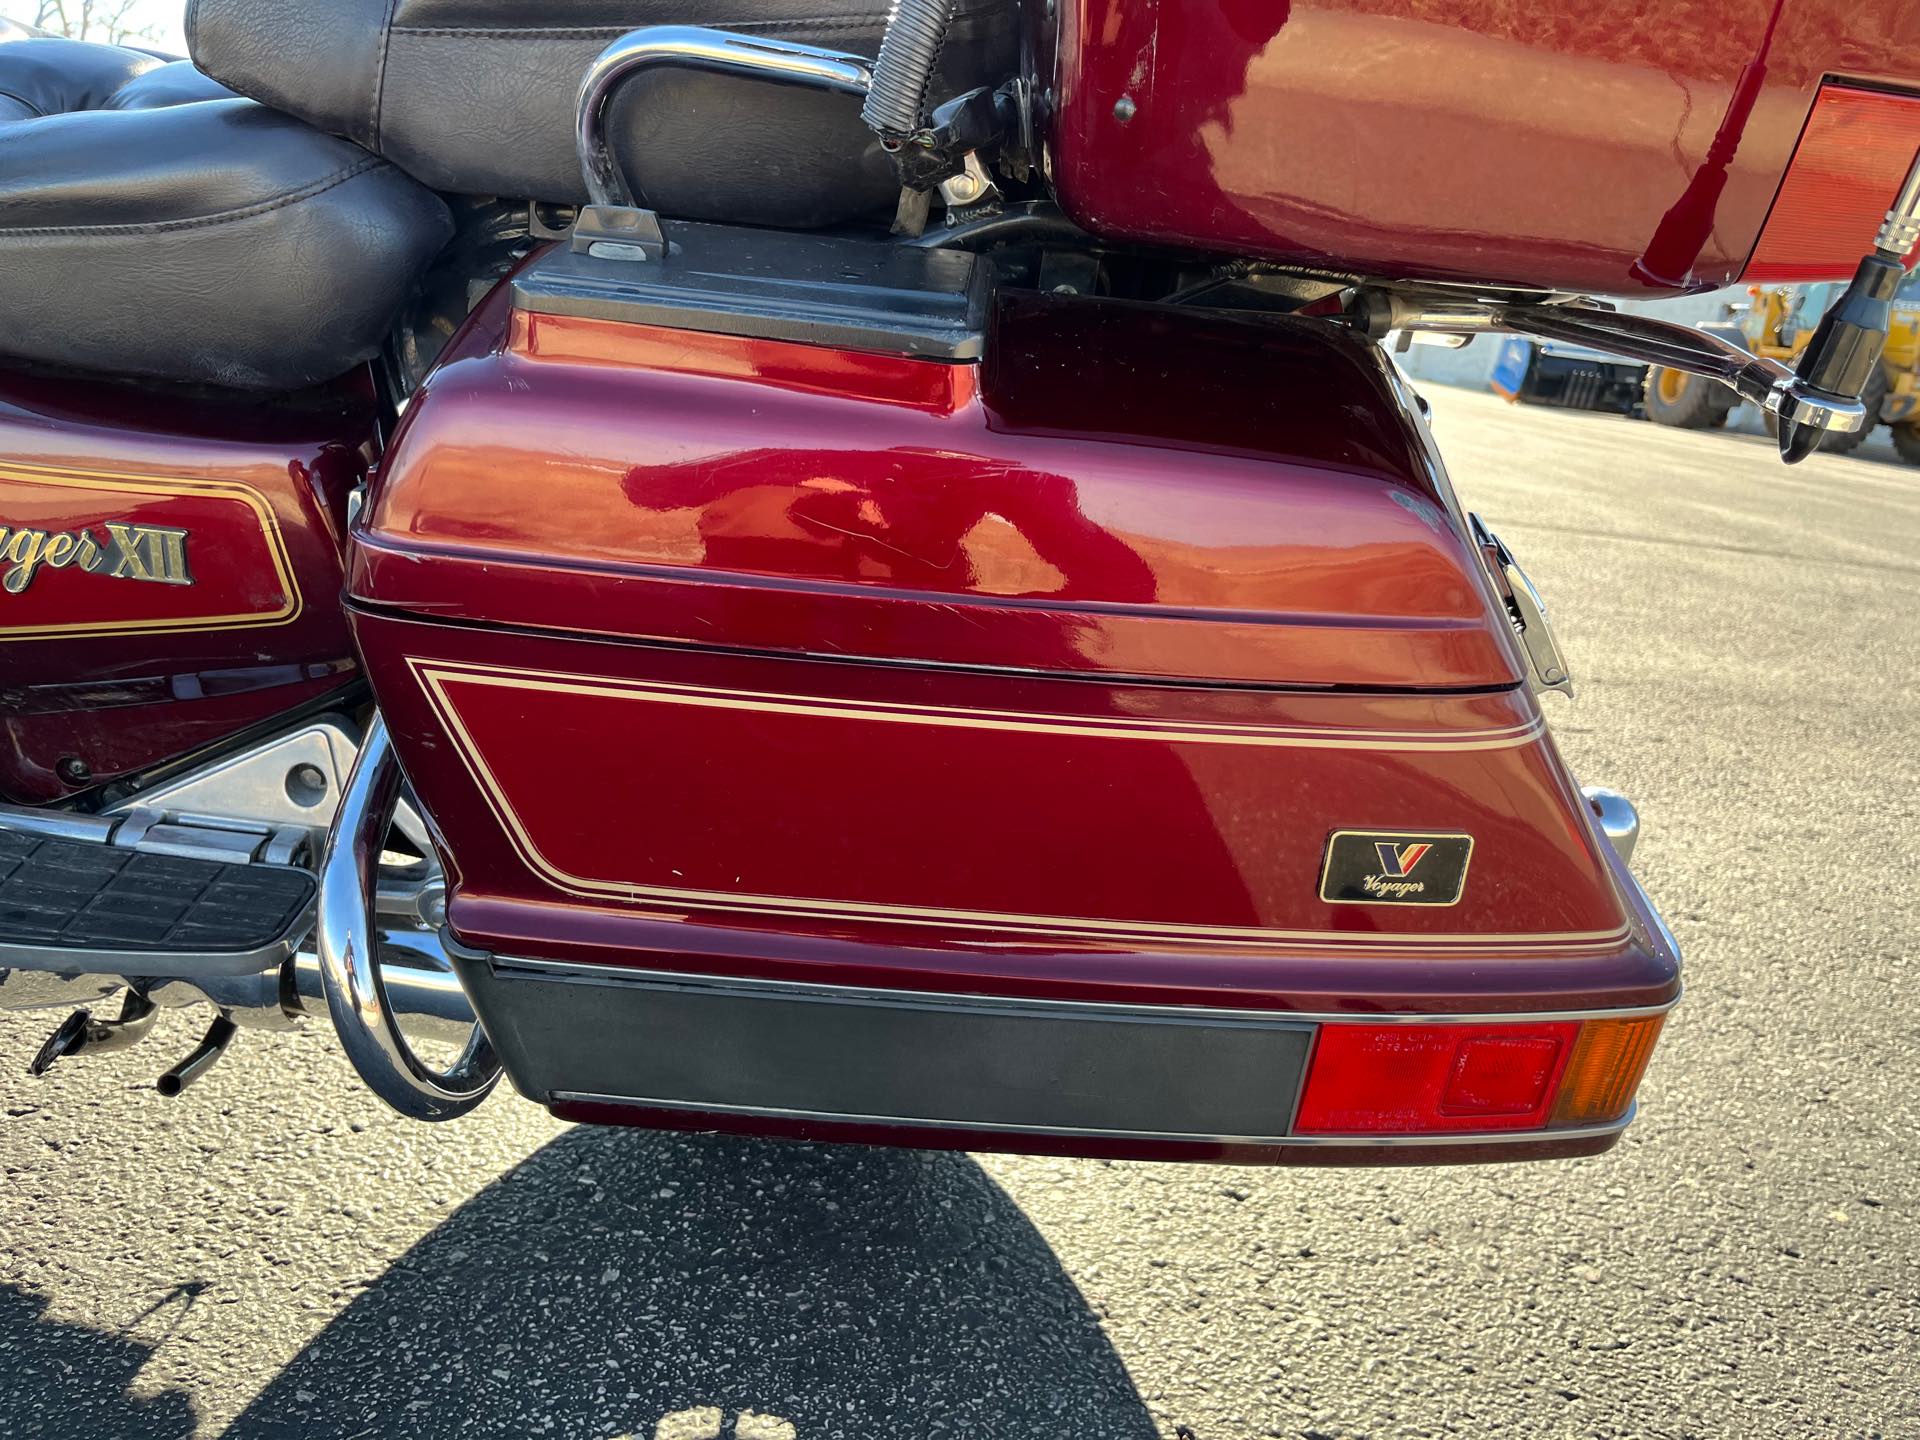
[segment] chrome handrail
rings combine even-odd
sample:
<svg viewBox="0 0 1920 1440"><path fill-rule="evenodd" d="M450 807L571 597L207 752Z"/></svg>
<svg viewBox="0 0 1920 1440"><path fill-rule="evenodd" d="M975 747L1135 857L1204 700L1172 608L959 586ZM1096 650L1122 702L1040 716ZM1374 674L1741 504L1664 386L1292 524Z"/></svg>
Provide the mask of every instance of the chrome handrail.
<svg viewBox="0 0 1920 1440"><path fill-rule="evenodd" d="M691 26L654 26L637 29L612 42L588 68L577 97L576 144L586 186L592 205L631 209L637 201L607 142L606 110L614 90L639 69L661 66L693 69L809 86L859 97L867 95L872 79L872 61L862 57L812 46Z"/></svg>
<svg viewBox="0 0 1920 1440"><path fill-rule="evenodd" d="M377 901L380 858L400 792L402 775L382 719L376 716L368 729L329 837L321 870L315 946L328 1008L349 1060L365 1082L394 1109L411 1118L442 1121L465 1113L486 1096L500 1078L501 1066L480 1024L473 1024L461 1054L445 1072L432 1069L418 1058L402 1033L384 985L379 962Z"/></svg>

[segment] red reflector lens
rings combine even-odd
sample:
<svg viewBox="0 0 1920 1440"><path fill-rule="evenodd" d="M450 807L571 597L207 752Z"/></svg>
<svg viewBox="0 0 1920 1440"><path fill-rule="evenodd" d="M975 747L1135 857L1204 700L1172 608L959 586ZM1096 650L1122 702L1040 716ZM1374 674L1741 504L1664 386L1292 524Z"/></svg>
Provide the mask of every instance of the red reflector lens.
<svg viewBox="0 0 1920 1440"><path fill-rule="evenodd" d="M1442 1114L1468 1116L1529 1114L1541 1111L1564 1048L1558 1037L1481 1035L1463 1042L1439 1105Z"/></svg>
<svg viewBox="0 0 1920 1440"><path fill-rule="evenodd" d="M1320 1030L1294 1125L1300 1133L1448 1133L1545 1127L1551 1111L1557 1084L1579 1027L1576 1021L1513 1024L1327 1025Z"/></svg>
<svg viewBox="0 0 1920 1440"><path fill-rule="evenodd" d="M1850 279L1897 194L1920 143L1920 98L1828 85L1821 88L1743 277L1756 283Z"/></svg>

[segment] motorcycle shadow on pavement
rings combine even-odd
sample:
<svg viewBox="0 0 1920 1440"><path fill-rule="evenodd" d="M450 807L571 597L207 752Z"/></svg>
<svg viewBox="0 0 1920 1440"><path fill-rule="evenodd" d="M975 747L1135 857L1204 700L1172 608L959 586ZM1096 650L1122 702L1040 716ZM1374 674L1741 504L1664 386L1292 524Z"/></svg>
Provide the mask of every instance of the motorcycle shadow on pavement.
<svg viewBox="0 0 1920 1440"><path fill-rule="evenodd" d="M967 1156L579 1128L560 1137L478 1195L396 1262L254 1400L224 1440L382 1436L634 1437L638 1440L824 1440L881 1437L1102 1435L1103 1440L1149 1440L1156 1433L1125 1369L1046 1242L994 1182Z"/></svg>
<svg viewBox="0 0 1920 1440"><path fill-rule="evenodd" d="M10 1284L0 1284L0 1433L21 1437L108 1433L118 1440L176 1440L192 1434L197 1415L189 1395L175 1388L136 1397L131 1394L136 1377L151 1358L157 1342L47 1318L48 1301ZM164 1304L189 1305L200 1287L181 1286ZM101 1414L114 1417L110 1430L93 1428Z"/></svg>

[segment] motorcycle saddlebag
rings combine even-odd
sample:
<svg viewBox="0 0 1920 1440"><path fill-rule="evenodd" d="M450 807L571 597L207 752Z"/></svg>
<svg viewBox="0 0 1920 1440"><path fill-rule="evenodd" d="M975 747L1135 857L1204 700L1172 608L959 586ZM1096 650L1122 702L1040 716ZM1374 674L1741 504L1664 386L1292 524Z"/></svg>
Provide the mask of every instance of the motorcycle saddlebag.
<svg viewBox="0 0 1920 1440"><path fill-rule="evenodd" d="M1239 319L1074 296L990 292L972 256L845 240L668 224L668 255L643 263L550 249L486 301L409 407L355 536L349 586L353 628L404 765L446 854L462 976L518 1088L572 1118L1076 1153L1330 1160L1385 1142L1406 1158L1457 1158L1490 1137L1510 1156L1604 1149L1625 1119L1638 1069L1604 1115L1573 1115L1554 1099L1593 1016L1653 1018L1676 996L1676 958L1557 757L1527 684L1512 630L1407 392L1379 350L1315 321ZM1381 1042L1441 1074L1473 1034L1528 1021L1518 1102L1364 1113L1316 1094L1318 1055Z"/></svg>

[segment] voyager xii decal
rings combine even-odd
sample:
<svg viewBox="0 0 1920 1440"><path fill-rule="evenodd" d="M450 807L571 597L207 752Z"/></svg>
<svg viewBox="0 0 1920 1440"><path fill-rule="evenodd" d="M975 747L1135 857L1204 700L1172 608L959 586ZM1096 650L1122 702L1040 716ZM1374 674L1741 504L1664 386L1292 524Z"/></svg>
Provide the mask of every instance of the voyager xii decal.
<svg viewBox="0 0 1920 1440"><path fill-rule="evenodd" d="M44 466L0 458L0 643L158 632L208 631L285 624L299 614L303 606L278 522L267 499L250 485L221 478L116 473Z"/></svg>
<svg viewBox="0 0 1920 1440"><path fill-rule="evenodd" d="M42 567L55 570L70 568L120 579L184 585L193 583L187 561L187 529L104 521L99 536L86 528L58 531L11 526L0 520L0 590L17 596L25 591Z"/></svg>
<svg viewBox="0 0 1920 1440"><path fill-rule="evenodd" d="M1328 842L1319 895L1328 903L1352 904L1455 905L1461 898L1473 844L1471 835L1345 830L1335 832Z"/></svg>

